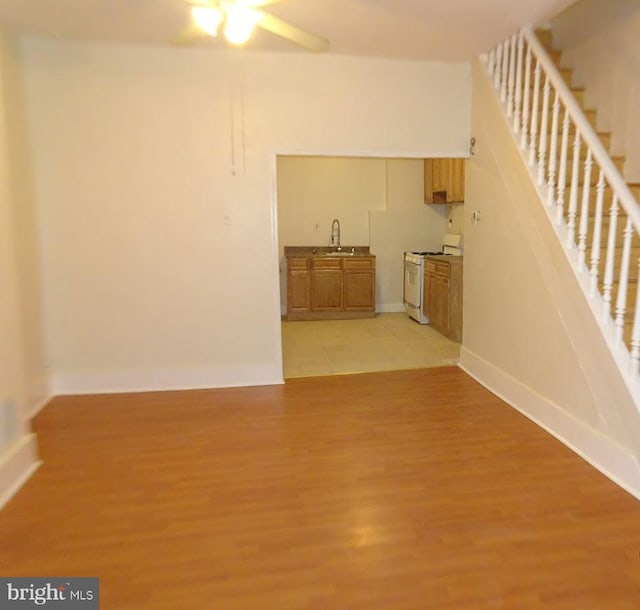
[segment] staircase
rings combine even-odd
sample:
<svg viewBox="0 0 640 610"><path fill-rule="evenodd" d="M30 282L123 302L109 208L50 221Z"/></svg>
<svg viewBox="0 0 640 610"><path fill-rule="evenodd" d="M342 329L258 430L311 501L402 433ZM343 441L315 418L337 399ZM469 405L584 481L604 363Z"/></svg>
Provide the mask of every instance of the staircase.
<svg viewBox="0 0 640 610"><path fill-rule="evenodd" d="M578 278L608 344L640 408L640 292L638 288L640 257L640 184L629 184L623 179L624 157L610 155L611 133L597 132L597 112L584 107L584 90L572 85L572 70L562 66L562 53L552 46L551 31L525 28L490 51L484 58L485 66L543 204Z"/></svg>

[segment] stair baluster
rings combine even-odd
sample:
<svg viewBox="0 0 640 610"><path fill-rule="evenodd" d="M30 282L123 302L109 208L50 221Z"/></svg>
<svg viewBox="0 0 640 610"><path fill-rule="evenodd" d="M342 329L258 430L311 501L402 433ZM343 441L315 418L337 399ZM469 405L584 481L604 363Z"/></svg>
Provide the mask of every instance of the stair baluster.
<svg viewBox="0 0 640 610"><path fill-rule="evenodd" d="M523 54L523 50L524 42L522 33L520 32L517 37L517 52L516 69L515 100L514 119L513 126L515 134L519 134L521 127L521 116L522 94L522 76Z"/></svg>
<svg viewBox="0 0 640 610"><path fill-rule="evenodd" d="M491 49L488 54L487 66L487 70L490 78L493 80L494 75L495 71L495 50Z"/></svg>
<svg viewBox="0 0 640 610"><path fill-rule="evenodd" d="M509 46L508 42L502 43L502 56L501 77L501 81L500 98L502 103L505 103L507 98L508 65L509 59Z"/></svg>
<svg viewBox="0 0 640 610"><path fill-rule="evenodd" d="M547 141L548 119L548 111L550 92L550 85L548 76L545 73L545 77L543 89L542 113L539 144L538 159L538 174L537 178L539 187L545 184L545 168Z"/></svg>
<svg viewBox="0 0 640 610"><path fill-rule="evenodd" d="M563 220L567 175L567 162L569 135L570 118L567 109L565 108L563 121L561 147L560 166L557 190L557 195L556 224L560 225Z"/></svg>
<svg viewBox="0 0 640 610"><path fill-rule="evenodd" d="M621 263L621 268L619 280L619 287L616 302L616 315L615 322L616 328L614 341L617 346L622 343L624 328L624 320L626 308L630 258L631 246L631 242L633 235L632 224L630 219L628 219L625 227L624 234L623 251Z"/></svg>
<svg viewBox="0 0 640 610"><path fill-rule="evenodd" d="M539 99L541 69L539 61L536 60L536 63L534 73L534 89L530 131L529 150L529 165L533 168L536 162L536 149L537 143L538 121Z"/></svg>
<svg viewBox="0 0 640 610"><path fill-rule="evenodd" d="M599 275L599 268L601 248L601 238L605 184L604 171L600 169L598 182L596 189L597 194L596 199L596 204L593 239L592 238L591 257L590 280L589 292L590 296L594 297L597 291Z"/></svg>
<svg viewBox="0 0 640 610"><path fill-rule="evenodd" d="M591 176L592 162L591 151L587 148L587 157L584 166L585 170L583 183L582 198L578 236L578 250L579 256L578 263L580 271L586 270L586 248L588 224L588 217L590 197Z"/></svg>
<svg viewBox="0 0 640 610"><path fill-rule="evenodd" d="M527 45L525 64L525 78L523 94L523 123L520 142L520 146L523 151L528 150L529 122L529 108L531 92L531 63L532 55L530 46Z"/></svg>
<svg viewBox="0 0 640 610"><path fill-rule="evenodd" d="M574 249L575 243L575 222L577 211L579 172L579 161L581 145L579 132L576 130L573 147L573 156L571 182L569 200L569 204L567 226L567 235L565 245L568 250Z"/></svg>
<svg viewBox="0 0 640 610"><path fill-rule="evenodd" d="M557 162L558 128L559 119L560 103L557 93L555 93L554 97L552 117L552 128L549 156L547 188L547 205L552 206L554 202L555 185Z"/></svg>
<svg viewBox="0 0 640 610"><path fill-rule="evenodd" d="M494 88L499 91L501 87L501 83L500 76L501 78L502 55L502 45L498 45L496 49L496 58L494 72Z"/></svg>
<svg viewBox="0 0 640 610"><path fill-rule="evenodd" d="M607 246L606 249L605 268L603 292L603 308L601 321L604 326L608 326L611 322L611 310L612 294L614 274L615 248L615 239L617 226L618 208L617 196L614 195L612 204L610 210L610 222Z"/></svg>
<svg viewBox="0 0 640 610"><path fill-rule="evenodd" d="M509 61L508 70L507 93L507 117L509 118L513 117L514 113L515 73L517 39L515 34L513 34L509 42Z"/></svg>
<svg viewBox="0 0 640 610"><path fill-rule="evenodd" d="M629 373L634 381L638 381L640 366L640 286L639 284L636 294L634 316L630 346L630 369ZM640 259L638 259L637 266L638 272L638 276L640 279Z"/></svg>

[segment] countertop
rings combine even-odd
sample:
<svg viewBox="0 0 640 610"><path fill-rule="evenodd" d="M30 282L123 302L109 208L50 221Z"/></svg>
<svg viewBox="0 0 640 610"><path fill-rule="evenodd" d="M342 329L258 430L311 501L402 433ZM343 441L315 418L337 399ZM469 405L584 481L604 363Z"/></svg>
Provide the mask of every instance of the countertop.
<svg viewBox="0 0 640 610"><path fill-rule="evenodd" d="M284 254L286 258L293 257L311 257L316 256L329 257L336 252L336 247L332 246L284 246ZM358 256L363 256L376 257L370 251L368 246L352 246L348 245L341 248L342 253L336 255L341 257ZM353 255L351 253L353 249Z"/></svg>

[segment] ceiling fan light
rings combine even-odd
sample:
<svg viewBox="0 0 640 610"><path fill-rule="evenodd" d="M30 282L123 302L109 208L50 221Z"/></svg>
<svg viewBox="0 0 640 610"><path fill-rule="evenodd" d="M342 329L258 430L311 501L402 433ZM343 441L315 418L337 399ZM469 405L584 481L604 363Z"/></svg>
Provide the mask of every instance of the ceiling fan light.
<svg viewBox="0 0 640 610"><path fill-rule="evenodd" d="M213 37L217 36L217 31L219 26L223 19L223 14L221 10L215 7L193 6L191 10L193 19L197 26L209 35Z"/></svg>
<svg viewBox="0 0 640 610"><path fill-rule="evenodd" d="M228 8L225 28L224 33L228 41L236 45L241 45L247 42L261 17L260 13L243 4L236 4Z"/></svg>

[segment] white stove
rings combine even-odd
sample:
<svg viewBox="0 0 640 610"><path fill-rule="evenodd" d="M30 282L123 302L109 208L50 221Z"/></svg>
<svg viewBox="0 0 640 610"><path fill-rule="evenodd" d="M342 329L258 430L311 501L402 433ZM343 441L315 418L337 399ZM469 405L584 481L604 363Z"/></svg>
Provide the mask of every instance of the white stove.
<svg viewBox="0 0 640 610"><path fill-rule="evenodd" d="M462 236L455 234L446 234L443 241L443 248L440 252L426 251L413 251L404 253L404 293L403 300L407 314L421 324L428 324L430 319L423 313L424 279L424 260L430 256L461 256L463 252L462 247Z"/></svg>

